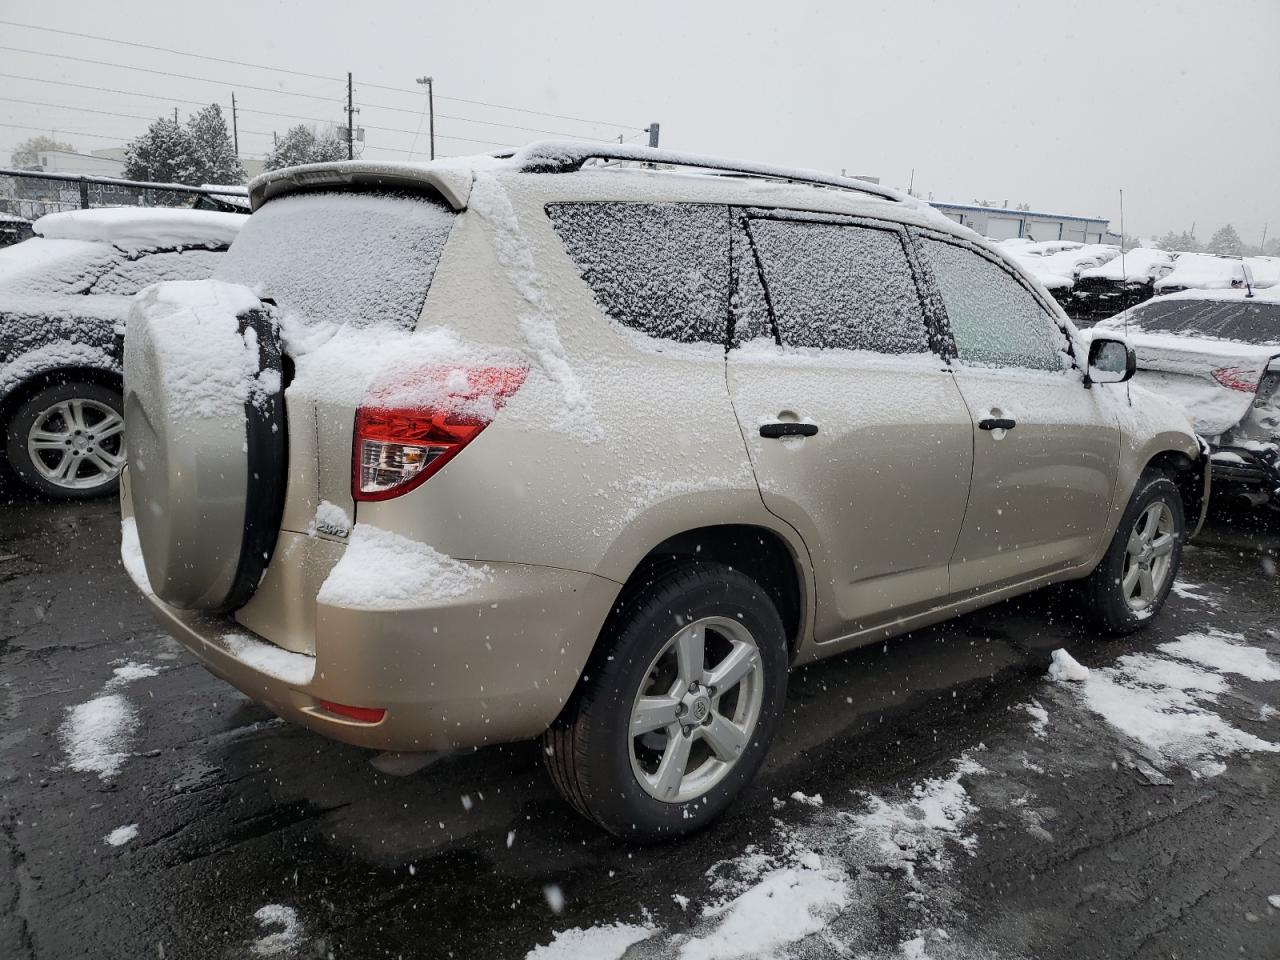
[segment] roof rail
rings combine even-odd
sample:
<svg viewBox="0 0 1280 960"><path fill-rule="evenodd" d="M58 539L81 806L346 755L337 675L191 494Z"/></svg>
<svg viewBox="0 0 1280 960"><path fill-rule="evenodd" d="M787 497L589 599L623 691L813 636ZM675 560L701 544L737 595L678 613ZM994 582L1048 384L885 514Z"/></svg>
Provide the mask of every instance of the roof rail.
<svg viewBox="0 0 1280 960"><path fill-rule="evenodd" d="M513 164L524 173L564 173L579 170L590 160L630 161L710 171L715 173L750 177L858 192L897 202L912 200L898 191L869 182L806 169L795 169L695 154L689 154L637 145L588 143L573 141L540 141L528 145L509 155Z"/></svg>

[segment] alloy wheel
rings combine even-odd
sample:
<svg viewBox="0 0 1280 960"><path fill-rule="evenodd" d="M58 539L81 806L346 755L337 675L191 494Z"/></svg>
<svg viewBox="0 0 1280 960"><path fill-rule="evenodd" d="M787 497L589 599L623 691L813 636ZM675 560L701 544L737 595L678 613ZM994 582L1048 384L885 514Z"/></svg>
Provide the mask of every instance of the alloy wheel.
<svg viewBox="0 0 1280 960"><path fill-rule="evenodd" d="M649 665L633 703L628 734L632 769L641 787L653 798L672 804L695 800L719 783L738 761L752 736L764 700L764 673L757 641L741 622L723 617L706 617L687 624L671 637Z"/></svg>
<svg viewBox="0 0 1280 960"><path fill-rule="evenodd" d="M105 403L85 398L73 398L59 401L39 413L29 430L26 445L31 464L45 481L60 488L83 491L109 484L119 475L125 460L123 441L124 420L120 413Z"/></svg>
<svg viewBox="0 0 1280 960"><path fill-rule="evenodd" d="M1172 510L1163 500L1157 500L1148 505L1137 519L1127 544L1121 584L1126 603L1135 612L1145 611L1154 605L1163 592L1172 573L1172 555L1178 535Z"/></svg>

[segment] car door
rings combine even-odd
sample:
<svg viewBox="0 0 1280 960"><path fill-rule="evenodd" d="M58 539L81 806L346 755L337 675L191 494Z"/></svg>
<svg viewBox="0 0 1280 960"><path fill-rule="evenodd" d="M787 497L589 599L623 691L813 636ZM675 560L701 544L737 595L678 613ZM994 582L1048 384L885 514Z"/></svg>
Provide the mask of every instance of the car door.
<svg viewBox="0 0 1280 960"><path fill-rule="evenodd" d="M737 210L732 235L734 278L734 333L727 363L730 392L766 508L798 530L810 551L817 587L815 630L818 642L840 639L934 606L948 595L947 569L963 519L971 471L972 427L968 413L928 322L905 231L891 223Z"/></svg>
<svg viewBox="0 0 1280 960"><path fill-rule="evenodd" d="M1067 338L1058 321L1027 283L995 255L964 241L922 233L917 236L923 260L944 305L956 348L955 380L974 420L972 486L967 510L951 565L951 591L962 596L1035 580L1087 562L1099 547L1117 481L1120 438L1118 420L1098 388L1086 389L1081 372L1072 365Z"/></svg>

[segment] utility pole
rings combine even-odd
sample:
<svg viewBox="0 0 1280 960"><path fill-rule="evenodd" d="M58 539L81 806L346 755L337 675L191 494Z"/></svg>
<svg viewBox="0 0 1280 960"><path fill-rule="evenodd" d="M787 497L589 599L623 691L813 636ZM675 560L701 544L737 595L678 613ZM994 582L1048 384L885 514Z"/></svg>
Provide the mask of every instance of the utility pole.
<svg viewBox="0 0 1280 960"><path fill-rule="evenodd" d="M174 109L174 120L176 126L179 123L178 114L178 109L176 106Z"/></svg>
<svg viewBox="0 0 1280 960"><path fill-rule="evenodd" d="M238 130L236 97L233 91L231 97L233 129L233 139L234 151L238 159L239 152L238 145Z"/></svg>
<svg viewBox="0 0 1280 960"><path fill-rule="evenodd" d="M416 80L417 83L426 87L429 123L429 149L430 159L435 160L434 114L433 89L433 77L429 76L424 76Z"/></svg>
<svg viewBox="0 0 1280 960"><path fill-rule="evenodd" d="M353 116L354 112L353 101L352 75L349 71L348 73L347 132L348 160L354 159L354 133Z"/></svg>
<svg viewBox="0 0 1280 960"><path fill-rule="evenodd" d="M648 134L648 146L652 148L657 148L659 144L659 122L651 122L647 130Z"/></svg>

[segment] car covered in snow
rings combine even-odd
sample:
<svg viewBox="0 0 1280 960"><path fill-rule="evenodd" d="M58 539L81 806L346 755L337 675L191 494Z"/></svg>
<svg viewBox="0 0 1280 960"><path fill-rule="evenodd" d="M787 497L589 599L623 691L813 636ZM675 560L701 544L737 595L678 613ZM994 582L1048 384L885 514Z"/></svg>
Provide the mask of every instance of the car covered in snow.
<svg viewBox="0 0 1280 960"><path fill-rule="evenodd" d="M122 354L119 339L133 294L160 281L205 279L210 276L247 216L238 214L164 208L106 208L50 214L34 222L36 236L0 251L0 430L7 467L34 490L54 498L77 498L114 493L124 454L121 390Z"/></svg>
<svg viewBox="0 0 1280 960"><path fill-rule="evenodd" d="M1156 294L1166 294L1187 290L1244 289L1249 287L1266 288L1280 284L1280 259L1269 257L1232 257L1201 253L1178 253L1175 259L1173 269L1154 282Z"/></svg>
<svg viewBox="0 0 1280 960"><path fill-rule="evenodd" d="M1152 396L1128 403L1132 355L1120 336L1082 339L1036 280L973 233L912 198L864 181L629 146L540 142L510 155L418 163L341 162L270 172L250 184L254 213L209 282L155 285L135 300L124 348L128 462L121 484L124 565L165 626L213 672L285 718L344 742L382 750L450 750L542 736L550 778L574 808L615 834L649 840L696 830L720 814L757 771L783 714L789 667L885 639L1054 582L1077 581L1084 611L1107 633L1136 631L1160 612L1206 500L1207 462L1183 412Z"/></svg>
<svg viewBox="0 0 1280 960"><path fill-rule="evenodd" d="M1099 265L1085 268L1080 271L1074 286L1070 308L1072 318L1078 323L1091 324L1114 315L1151 298L1155 293L1155 282L1173 271L1174 256L1166 251L1151 248L1134 248Z"/></svg>
<svg viewBox="0 0 1280 960"><path fill-rule="evenodd" d="M1108 263L1120 254L1117 246L1104 244L1084 244L1066 241L1057 241L1031 244L1006 248L1005 252L1017 258L1065 308L1069 310L1073 301L1076 282L1082 271Z"/></svg>
<svg viewBox="0 0 1280 960"><path fill-rule="evenodd" d="M1097 325L1094 330L1104 335L1125 335L1136 349L1137 372L1134 382L1184 407L1198 433L1210 442L1216 495L1280 506L1280 308L1280 286L1258 290L1235 289L1189 290L1157 297Z"/></svg>

